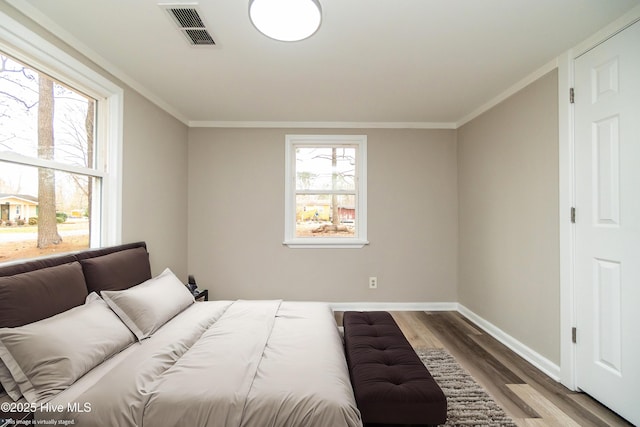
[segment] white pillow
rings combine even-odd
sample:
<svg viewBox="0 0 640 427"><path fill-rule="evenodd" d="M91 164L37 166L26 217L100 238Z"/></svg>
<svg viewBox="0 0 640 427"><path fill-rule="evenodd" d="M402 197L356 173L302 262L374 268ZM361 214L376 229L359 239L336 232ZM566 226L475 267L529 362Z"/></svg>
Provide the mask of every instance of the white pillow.
<svg viewBox="0 0 640 427"><path fill-rule="evenodd" d="M0 357L10 372L26 400L30 403L45 401L72 385L76 380L114 354L136 341L127 328L102 300L95 300L46 319L16 328L0 328Z"/></svg>
<svg viewBox="0 0 640 427"><path fill-rule="evenodd" d="M181 312L195 301L193 296L182 282L167 268L158 276L128 289L120 291L102 291L101 296L113 310L135 335L139 341L150 336L168 321Z"/></svg>

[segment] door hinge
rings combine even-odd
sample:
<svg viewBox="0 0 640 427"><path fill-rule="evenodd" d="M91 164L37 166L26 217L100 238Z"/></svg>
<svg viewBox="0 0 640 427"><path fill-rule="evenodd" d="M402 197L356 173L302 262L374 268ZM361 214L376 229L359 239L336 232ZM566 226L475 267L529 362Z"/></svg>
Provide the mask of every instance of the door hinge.
<svg viewBox="0 0 640 427"><path fill-rule="evenodd" d="M576 209L575 207L571 207L570 216L571 223L575 223L576 221Z"/></svg>
<svg viewBox="0 0 640 427"><path fill-rule="evenodd" d="M577 329L576 327L572 327L572 331L571 333L572 339L572 343L577 343Z"/></svg>
<svg viewBox="0 0 640 427"><path fill-rule="evenodd" d="M574 88L570 88L569 91L569 102L572 104L574 104Z"/></svg>

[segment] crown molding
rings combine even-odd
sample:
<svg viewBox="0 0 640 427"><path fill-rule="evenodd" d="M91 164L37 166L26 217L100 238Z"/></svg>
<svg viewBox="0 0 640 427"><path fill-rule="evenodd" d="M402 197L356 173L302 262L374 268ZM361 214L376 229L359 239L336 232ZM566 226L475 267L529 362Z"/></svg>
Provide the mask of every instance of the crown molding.
<svg viewBox="0 0 640 427"><path fill-rule="evenodd" d="M331 121L208 121L190 120L172 106L110 62L85 45L30 4L23 0L6 0L7 3L80 53L163 110L190 128L302 128L335 129L448 129L455 130L489 110L554 69L558 68L559 61L556 57L528 75L501 93L454 122L353 122ZM605 40L612 35L612 31L617 31L640 19L640 6L637 6L615 21L577 46L573 50L574 56L584 52L591 46Z"/></svg>
<svg viewBox="0 0 640 427"><path fill-rule="evenodd" d="M59 39L67 44L103 69L140 94L154 104L190 128L307 128L330 129L449 129L454 130L503 101L557 66L557 58L534 72L499 95L456 122L353 122L331 121L206 121L190 120L173 107L112 63L81 42L29 3L22 0L5 0L13 7Z"/></svg>
<svg viewBox="0 0 640 427"><path fill-rule="evenodd" d="M635 23L640 20L640 5L638 5L622 16L603 28L570 50L573 58L576 58L602 43Z"/></svg>
<svg viewBox="0 0 640 427"><path fill-rule="evenodd" d="M140 94L154 104L184 124L188 125L189 120L173 107L126 73L84 44L33 6L27 2L22 0L5 0L13 7L28 18L60 40L68 45L110 74Z"/></svg>
<svg viewBox="0 0 640 427"><path fill-rule="evenodd" d="M498 95L474 110L472 112L458 120L455 127L456 129L464 125L518 92L537 80L549 72L558 67L558 58L555 58L525 77Z"/></svg>

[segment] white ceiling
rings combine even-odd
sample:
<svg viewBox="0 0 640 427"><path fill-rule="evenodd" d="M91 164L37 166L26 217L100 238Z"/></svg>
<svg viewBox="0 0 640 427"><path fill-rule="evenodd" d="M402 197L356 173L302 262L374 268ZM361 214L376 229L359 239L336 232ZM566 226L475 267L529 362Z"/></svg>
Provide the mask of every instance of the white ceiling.
<svg viewBox="0 0 640 427"><path fill-rule="evenodd" d="M8 0L13 4L187 124L200 121L233 122L368 122L455 123L570 48L576 45L638 4L640 0L320 0L323 8L323 22L318 32L307 40L290 43L276 42L258 33L251 25L248 16L248 0L200 0L197 6L217 45L213 47L191 47L155 0Z"/></svg>

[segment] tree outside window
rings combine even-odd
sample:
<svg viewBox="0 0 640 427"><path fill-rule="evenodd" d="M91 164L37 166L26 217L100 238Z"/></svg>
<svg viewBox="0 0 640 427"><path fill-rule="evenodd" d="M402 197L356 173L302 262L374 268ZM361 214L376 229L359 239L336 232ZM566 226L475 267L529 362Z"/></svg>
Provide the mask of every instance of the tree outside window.
<svg viewBox="0 0 640 427"><path fill-rule="evenodd" d="M1 211L0 224L0 262L54 253L77 250L89 247L91 240L91 222L97 219L92 214L94 203L94 192L100 188L101 174L95 168L95 155L96 151L95 132L96 100L5 54L0 51L0 204L10 207Z"/></svg>
<svg viewBox="0 0 640 427"><path fill-rule="evenodd" d="M361 247L367 243L366 238L366 135L286 135L287 169L285 219L285 244L294 247Z"/></svg>

